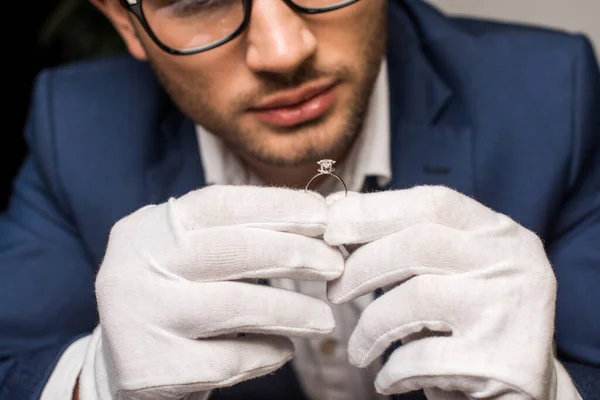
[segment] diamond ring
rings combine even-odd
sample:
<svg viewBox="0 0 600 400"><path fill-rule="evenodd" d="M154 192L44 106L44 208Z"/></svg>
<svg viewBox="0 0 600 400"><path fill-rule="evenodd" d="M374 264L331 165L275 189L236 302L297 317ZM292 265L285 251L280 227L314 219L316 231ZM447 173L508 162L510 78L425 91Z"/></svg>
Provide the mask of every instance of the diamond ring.
<svg viewBox="0 0 600 400"><path fill-rule="evenodd" d="M342 185L344 187L345 195L347 195L347 187L345 183L339 176L334 173L335 170L332 165L336 163L336 161L329 159L324 159L317 162L319 169L317 170L317 174L313 176L307 184L305 188L305 192L307 192L312 182L317 178L321 176L326 175L332 176L338 180Z"/></svg>

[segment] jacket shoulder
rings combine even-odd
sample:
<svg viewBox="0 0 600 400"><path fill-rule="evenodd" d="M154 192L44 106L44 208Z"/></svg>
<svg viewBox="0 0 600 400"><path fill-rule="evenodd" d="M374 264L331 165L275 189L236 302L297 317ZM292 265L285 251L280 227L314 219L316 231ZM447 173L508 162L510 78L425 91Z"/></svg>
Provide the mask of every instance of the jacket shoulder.
<svg viewBox="0 0 600 400"><path fill-rule="evenodd" d="M132 83L136 83L142 80L148 79L152 74L150 69L146 63L136 60L126 53L119 53L107 56L78 60L52 67L45 68L39 75L52 75L56 78L66 81L75 80L82 82L92 83L94 79L99 79L112 80L116 82L133 79Z"/></svg>
<svg viewBox="0 0 600 400"><path fill-rule="evenodd" d="M468 18L462 17L451 17L450 20L454 22L457 27L469 35L480 40L493 42L497 41L512 45L516 48L521 48L536 54L550 51L555 52L560 51L567 55L578 56L581 51L586 52L593 56L594 51L590 37L582 32L573 32L545 26L522 23L497 21L498 20Z"/></svg>
<svg viewBox="0 0 600 400"><path fill-rule="evenodd" d="M53 140L52 145L55 149L81 147L82 152L87 147L97 148L100 142L107 140L116 142L131 139L137 136L148 138L148 131L155 123L168 99L147 63L137 61L126 55L119 55L75 62L43 70L37 76L33 86L33 92L29 115L28 142Z"/></svg>
<svg viewBox="0 0 600 400"><path fill-rule="evenodd" d="M42 70L37 77L33 87L34 93L33 101L44 101L51 102L53 113L67 113L73 116L93 116L94 112L101 108L103 113L110 112L118 113L120 109L126 112L134 111L136 107L141 107L160 100L162 96L159 85L151 70L146 63L137 61L126 55L119 54L113 56L79 61Z"/></svg>

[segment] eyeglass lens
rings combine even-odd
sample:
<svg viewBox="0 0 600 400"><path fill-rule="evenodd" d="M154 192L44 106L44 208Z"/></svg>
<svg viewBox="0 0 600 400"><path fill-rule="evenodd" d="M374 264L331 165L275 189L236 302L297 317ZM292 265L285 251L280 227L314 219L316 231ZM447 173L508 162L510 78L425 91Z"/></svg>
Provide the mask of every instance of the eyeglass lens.
<svg viewBox="0 0 600 400"><path fill-rule="evenodd" d="M216 43L228 37L236 31L244 21L244 2L240 0L143 0L141 4L145 19L156 38L165 45L173 49L186 51L204 48ZM333 8L355 0L294 0L294 3L300 7L317 10Z"/></svg>

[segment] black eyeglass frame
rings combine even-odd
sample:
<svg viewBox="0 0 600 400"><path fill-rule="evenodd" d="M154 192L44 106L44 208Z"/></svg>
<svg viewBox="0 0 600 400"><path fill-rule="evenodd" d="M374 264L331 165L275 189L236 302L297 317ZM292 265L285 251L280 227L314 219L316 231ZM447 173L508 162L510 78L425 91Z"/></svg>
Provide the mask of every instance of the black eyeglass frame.
<svg viewBox="0 0 600 400"><path fill-rule="evenodd" d="M142 0L132 0L131 4L128 0L120 0L121 5L127 10L134 14L146 32L159 48L168 53L175 55L189 55L196 54L210 50L222 45L232 40L244 31L248 25L250 20L253 0L242 0L244 12L244 18L239 27L232 32L231 34L220 40L211 44L197 48L185 50L180 50L172 48L166 45L155 35L144 14L142 4ZM292 0L283 0L292 10L307 14L316 14L328 12L344 8L357 2L360 0L351 0L346 3L341 3L322 8L310 8L299 6Z"/></svg>

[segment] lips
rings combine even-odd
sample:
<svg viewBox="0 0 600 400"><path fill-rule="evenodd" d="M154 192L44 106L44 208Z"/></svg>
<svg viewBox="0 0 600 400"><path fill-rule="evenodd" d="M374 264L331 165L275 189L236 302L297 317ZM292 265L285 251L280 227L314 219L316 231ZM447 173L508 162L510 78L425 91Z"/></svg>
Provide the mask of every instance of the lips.
<svg viewBox="0 0 600 400"><path fill-rule="evenodd" d="M314 120L324 115L332 106L335 99L336 86L335 82L314 82L295 89L277 93L264 99L256 106L248 110L253 114L261 121L266 124L277 127L289 127Z"/></svg>

